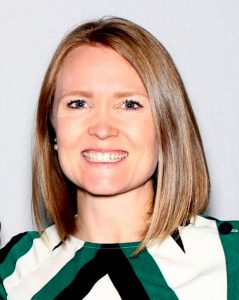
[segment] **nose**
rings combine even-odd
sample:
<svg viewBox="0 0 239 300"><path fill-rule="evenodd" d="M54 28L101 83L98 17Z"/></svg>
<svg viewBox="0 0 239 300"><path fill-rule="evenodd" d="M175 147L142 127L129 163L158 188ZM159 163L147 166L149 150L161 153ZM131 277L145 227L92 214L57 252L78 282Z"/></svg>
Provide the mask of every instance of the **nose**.
<svg viewBox="0 0 239 300"><path fill-rule="evenodd" d="M88 129L88 133L93 136L95 136L101 140L104 140L110 137L115 137L119 134L119 130L115 122L110 117L105 114L99 114L98 112L97 116L95 115L92 123L89 127Z"/></svg>

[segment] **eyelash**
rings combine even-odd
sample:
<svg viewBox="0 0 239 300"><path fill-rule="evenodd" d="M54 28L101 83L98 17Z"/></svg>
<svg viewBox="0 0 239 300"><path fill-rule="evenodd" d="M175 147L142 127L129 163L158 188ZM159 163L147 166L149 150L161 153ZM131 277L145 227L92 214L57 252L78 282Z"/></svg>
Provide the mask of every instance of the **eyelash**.
<svg viewBox="0 0 239 300"><path fill-rule="evenodd" d="M141 105L138 101L132 100L126 100L123 104L125 105L124 110L137 110L143 107L143 105ZM86 104L86 101L79 99L75 100L71 100L67 105L69 108L74 109L80 109L84 108L83 105L84 104ZM128 105L133 105L134 107L128 107ZM139 106L137 107L135 107L135 105ZM78 106L72 106L74 105L76 105ZM77 105L81 105L82 106L79 106Z"/></svg>
<svg viewBox="0 0 239 300"><path fill-rule="evenodd" d="M79 99L75 100L71 100L67 105L69 108L74 109L79 109L83 108L82 106L78 106L78 107L73 106L73 104L77 105L79 104L83 105L81 104L85 104L87 103L83 100Z"/></svg>
<svg viewBox="0 0 239 300"><path fill-rule="evenodd" d="M137 110L143 107L143 105L141 105L138 101L132 100L127 100L123 103L126 105L126 108L123 109L128 110ZM127 105L130 105L128 104L132 105L136 105L139 107L135 108L137 107L133 107L131 108L127 107Z"/></svg>

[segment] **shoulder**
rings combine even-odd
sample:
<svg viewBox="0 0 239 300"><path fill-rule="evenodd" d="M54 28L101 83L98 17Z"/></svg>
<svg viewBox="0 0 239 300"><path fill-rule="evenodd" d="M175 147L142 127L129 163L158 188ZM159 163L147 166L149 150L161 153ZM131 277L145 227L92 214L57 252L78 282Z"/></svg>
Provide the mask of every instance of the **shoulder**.
<svg viewBox="0 0 239 300"><path fill-rule="evenodd" d="M47 252L45 251L50 251L61 241L57 233L56 229L54 225L49 227L41 234L37 231L29 231L21 233L13 237L4 247L0 249L0 277L3 278L7 275L11 273L14 269L17 262L20 259L28 253L32 251L36 254L42 251Z"/></svg>
<svg viewBox="0 0 239 300"><path fill-rule="evenodd" d="M13 256L17 258L23 255L30 249L34 240L34 239L39 238L40 235L35 231L32 231L28 232L24 232L17 235L13 237L12 238L4 247L0 249L0 264L4 263L4 262L9 255Z"/></svg>
<svg viewBox="0 0 239 300"><path fill-rule="evenodd" d="M227 261L235 258L239 261L238 259L239 255L239 221L237 220L220 220L207 215L201 215L203 216L198 216L197 215L195 223L197 227L197 223L206 225L207 227L212 229L214 226L214 234L218 235L219 238L225 254ZM238 270L239 268L239 262L238 264Z"/></svg>
<svg viewBox="0 0 239 300"><path fill-rule="evenodd" d="M54 225L47 228L42 234L36 231L30 231L21 233L13 237L4 247L0 249L0 299L7 299L7 287L11 286L11 276L15 273L13 283L21 281L22 276L28 272L31 272L33 267L37 266L43 260L51 255L53 249L61 242L56 229Z"/></svg>
<svg viewBox="0 0 239 300"><path fill-rule="evenodd" d="M234 251L238 257L239 251L239 220L220 220L211 216L207 215L198 215L191 219L189 224L184 227L180 228L180 237L187 239L190 235L190 239L195 241L195 243L200 244L204 242L211 246L214 240L218 246L223 247L225 253L233 252Z"/></svg>
<svg viewBox="0 0 239 300"><path fill-rule="evenodd" d="M220 220L211 216L205 214L196 217L196 220L200 220L199 223L202 223L207 224L213 226L213 224L215 224L214 226L216 226L218 230L219 234L224 235L232 234L234 233L238 233L238 238L239 236L239 220Z"/></svg>
<svg viewBox="0 0 239 300"><path fill-rule="evenodd" d="M221 244L224 251L226 268L227 275L228 293L228 299L237 299L239 292L238 280L239 272L239 220L220 220L207 216L203 216L211 221L215 222L218 230L218 234L220 238Z"/></svg>

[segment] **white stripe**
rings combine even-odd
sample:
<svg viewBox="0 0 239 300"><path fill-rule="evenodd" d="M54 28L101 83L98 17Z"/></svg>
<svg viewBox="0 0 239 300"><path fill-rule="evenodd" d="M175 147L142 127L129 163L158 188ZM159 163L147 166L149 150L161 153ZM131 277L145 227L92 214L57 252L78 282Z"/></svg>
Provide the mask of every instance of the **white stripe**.
<svg viewBox="0 0 239 300"><path fill-rule="evenodd" d="M70 237L63 245L53 251L52 250L60 241L54 225L46 230L48 245L43 238L34 239L32 248L23 256L17 261L16 268L13 274L8 277L3 281L7 292L9 300L29 300L46 284L55 276L64 265L74 257L76 251L83 246L84 242Z"/></svg>
<svg viewBox="0 0 239 300"><path fill-rule="evenodd" d="M168 237L161 245L155 243L148 247L148 251L152 255L161 271L168 285L173 289L180 300L227 300L227 280L225 256L223 250L215 221L206 219L202 217L198 216L194 224L189 225L180 229L180 233L186 254L181 250L172 237Z"/></svg>
<svg viewBox="0 0 239 300"><path fill-rule="evenodd" d="M119 294L108 275L106 275L103 277L98 281L96 283L91 290L84 299L85 300L96 300L103 299L108 300L106 299L115 300L120 300L121 298Z"/></svg>

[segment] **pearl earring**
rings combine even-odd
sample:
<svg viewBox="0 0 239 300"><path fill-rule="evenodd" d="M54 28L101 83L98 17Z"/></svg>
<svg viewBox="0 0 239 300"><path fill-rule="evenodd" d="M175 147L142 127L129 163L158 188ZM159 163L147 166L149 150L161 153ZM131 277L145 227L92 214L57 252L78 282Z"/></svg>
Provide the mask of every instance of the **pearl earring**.
<svg viewBox="0 0 239 300"><path fill-rule="evenodd" d="M54 146L54 150L56 150L57 152L58 148L57 141L55 137L54 142L55 142Z"/></svg>

